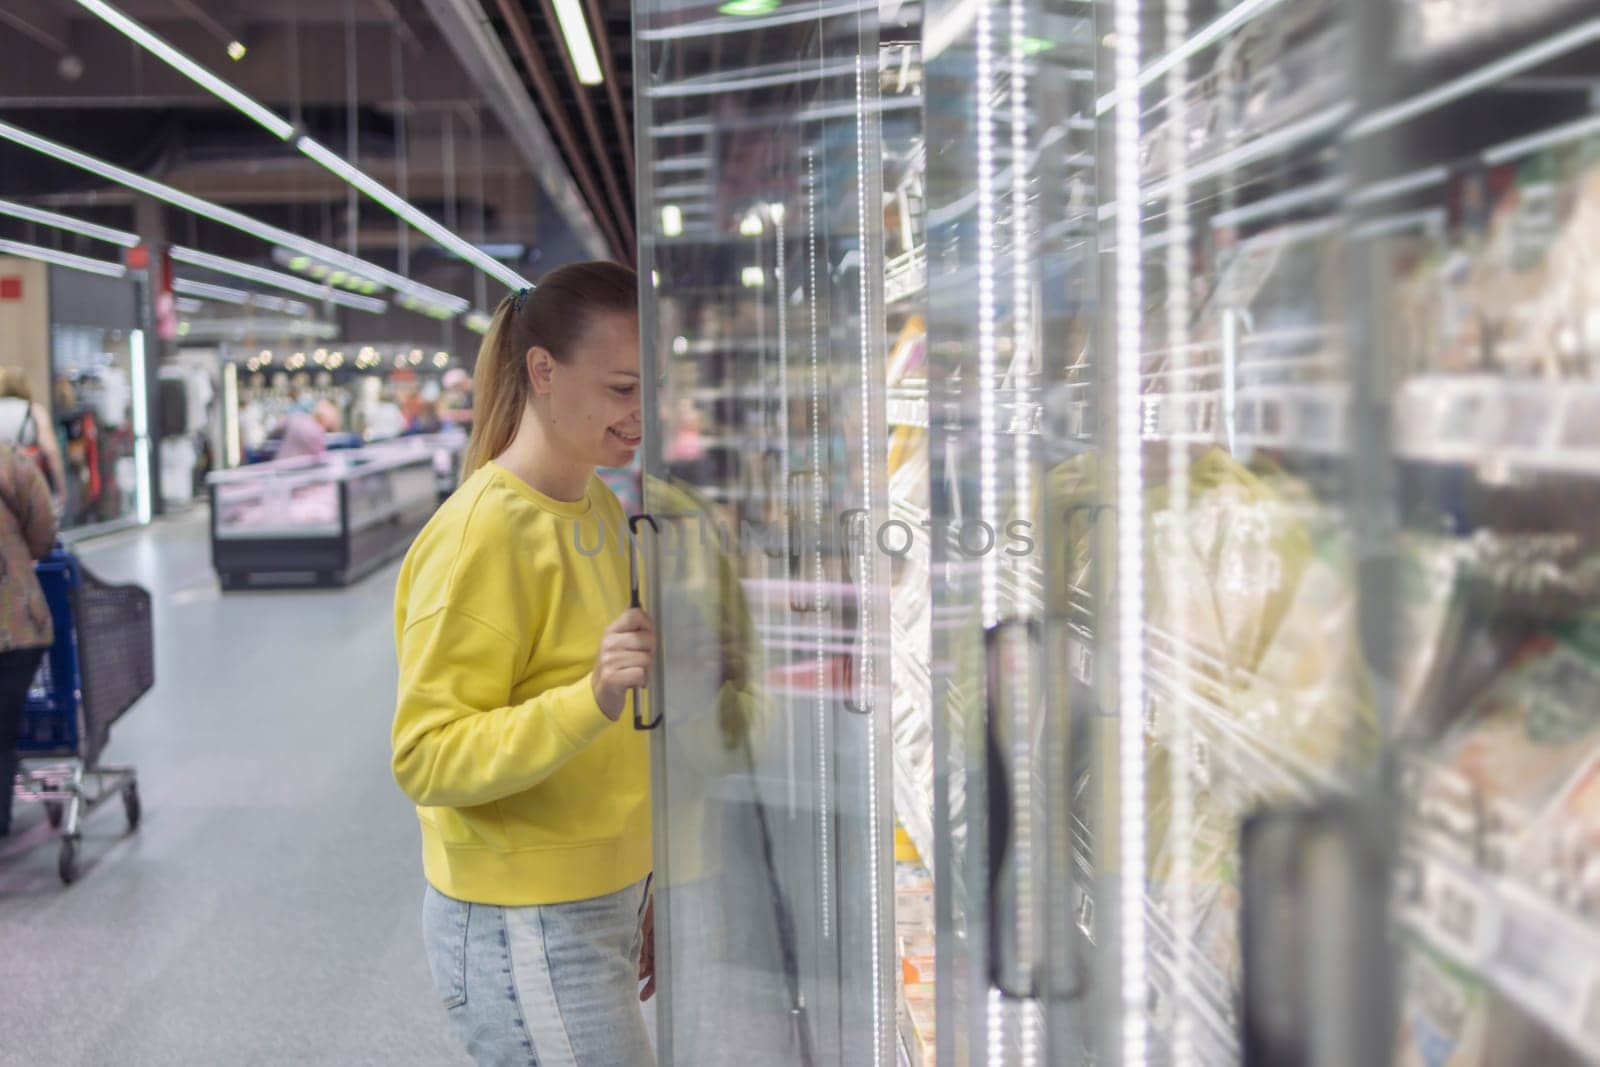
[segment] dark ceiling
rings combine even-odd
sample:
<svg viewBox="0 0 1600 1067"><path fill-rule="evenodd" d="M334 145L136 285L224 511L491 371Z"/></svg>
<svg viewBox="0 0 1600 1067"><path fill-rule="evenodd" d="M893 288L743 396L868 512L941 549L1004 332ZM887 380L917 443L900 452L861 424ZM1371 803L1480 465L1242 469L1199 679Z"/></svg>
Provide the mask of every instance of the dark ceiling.
<svg viewBox="0 0 1600 1067"><path fill-rule="evenodd" d="M627 2L583 0L607 76L604 86L581 87L569 63L550 0L117 0L119 9L473 242L526 246L511 266L530 278L560 262L599 255L631 261L634 240L630 28ZM491 307L500 285L399 224L392 215L133 43L70 0L2 0L0 21L0 119L217 202ZM0 195L120 227L135 229L133 195L113 183L0 140ZM444 16L487 27L483 39L522 83L524 115L537 114L549 132L543 153L534 151L505 96L483 78L484 56L462 54L461 34L447 32ZM261 241L176 209L162 211L168 237L226 256L266 263L272 251ZM0 218L0 235L85 252L80 238ZM236 38L248 47L241 61L230 60L225 46ZM551 177L550 145L561 158Z"/></svg>

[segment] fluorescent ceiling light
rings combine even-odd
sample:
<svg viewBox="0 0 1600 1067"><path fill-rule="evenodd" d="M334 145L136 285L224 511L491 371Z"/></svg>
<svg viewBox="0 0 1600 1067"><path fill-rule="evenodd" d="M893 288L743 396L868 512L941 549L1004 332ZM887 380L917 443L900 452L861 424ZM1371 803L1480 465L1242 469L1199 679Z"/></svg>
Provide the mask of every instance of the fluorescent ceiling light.
<svg viewBox="0 0 1600 1067"><path fill-rule="evenodd" d="M246 46L241 42L237 40L233 40L228 45L226 51L230 58L236 62L242 60L245 56L247 52Z"/></svg>
<svg viewBox="0 0 1600 1067"><path fill-rule="evenodd" d="M259 221L241 213L98 159L0 120L0 136L11 141L124 186L269 242L278 244L336 266L380 281L394 290L441 303L457 303L463 311L469 304L460 298L418 283L378 266L294 233Z"/></svg>
<svg viewBox="0 0 1600 1067"><path fill-rule="evenodd" d="M481 311L475 310L465 316L464 323L468 329L481 335L486 334L493 321L491 315Z"/></svg>
<svg viewBox="0 0 1600 1067"><path fill-rule="evenodd" d="M135 21L102 0L78 0L79 4L206 90L224 100L259 124L281 140L289 140L295 131L293 125L216 76ZM232 57L237 60L244 54L240 44L239 54Z"/></svg>
<svg viewBox="0 0 1600 1067"><path fill-rule="evenodd" d="M279 288L318 300L323 300L349 308L379 315L388 309L383 301L335 290L300 278L181 246L173 246L169 252L176 261Z"/></svg>
<svg viewBox="0 0 1600 1067"><path fill-rule="evenodd" d="M676 237L681 235L683 231L683 213L679 206L668 204L661 209L661 221L663 234L667 237Z"/></svg>
<svg viewBox="0 0 1600 1067"><path fill-rule="evenodd" d="M1424 190L1443 183L1449 179L1448 167L1439 166L1424 169L1398 178L1376 183L1356 189L1348 198L1352 205L1366 205Z"/></svg>
<svg viewBox="0 0 1600 1067"><path fill-rule="evenodd" d="M219 302L241 305L250 299L251 294L244 290L183 278L176 278L173 282L173 293L186 295Z"/></svg>
<svg viewBox="0 0 1600 1067"><path fill-rule="evenodd" d="M304 154L384 206L403 220L464 260L513 289L527 288L532 284L515 271L501 263L424 213L379 182L311 138L303 136L296 141L297 148ZM471 305L466 300L436 291L436 301L443 306L452 306L458 315ZM406 291L400 286L393 286L399 291Z"/></svg>
<svg viewBox="0 0 1600 1067"><path fill-rule="evenodd" d="M718 7L720 13L731 16L752 17L769 14L777 9L780 5L780 0L729 0Z"/></svg>
<svg viewBox="0 0 1600 1067"><path fill-rule="evenodd" d="M21 242L0 239L0 252L51 264L110 277L123 277L126 273L126 267L119 263L114 263Z"/></svg>
<svg viewBox="0 0 1600 1067"><path fill-rule="evenodd" d="M403 218L404 220L479 269L514 289L530 285L526 279L485 255L348 162L306 136L295 141L300 151ZM257 122L282 141L295 137L295 126L213 74L131 18L101 0L78 0L79 4L201 86ZM243 44L233 41L228 52L237 61L244 53ZM588 46L588 61L594 65L595 85L600 80L592 43ZM574 52L581 76L585 67ZM576 0L556 0L570 4L577 11ZM463 300L457 310L464 311L469 305ZM403 291L403 286L389 282L392 288ZM440 304L450 304L454 298L447 297ZM573 37L568 32L569 48Z"/></svg>
<svg viewBox="0 0 1600 1067"><path fill-rule="evenodd" d="M580 83L589 86L600 85L604 79L589 30L577 0L554 0L556 15Z"/></svg>
<svg viewBox="0 0 1600 1067"><path fill-rule="evenodd" d="M99 225L49 211L5 200L0 200L0 214L76 233L81 235L131 248L142 242L137 234Z"/></svg>

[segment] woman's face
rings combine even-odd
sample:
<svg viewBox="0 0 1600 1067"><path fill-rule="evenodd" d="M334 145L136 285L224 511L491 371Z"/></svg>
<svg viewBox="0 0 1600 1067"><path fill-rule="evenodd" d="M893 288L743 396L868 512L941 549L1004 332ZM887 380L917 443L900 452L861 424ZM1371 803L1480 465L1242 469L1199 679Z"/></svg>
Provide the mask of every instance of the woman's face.
<svg viewBox="0 0 1600 1067"><path fill-rule="evenodd" d="M550 363L546 427L573 460L598 467L628 467L642 439L642 415L640 389L640 362L637 316L630 314L608 313L597 316L581 334L565 362Z"/></svg>

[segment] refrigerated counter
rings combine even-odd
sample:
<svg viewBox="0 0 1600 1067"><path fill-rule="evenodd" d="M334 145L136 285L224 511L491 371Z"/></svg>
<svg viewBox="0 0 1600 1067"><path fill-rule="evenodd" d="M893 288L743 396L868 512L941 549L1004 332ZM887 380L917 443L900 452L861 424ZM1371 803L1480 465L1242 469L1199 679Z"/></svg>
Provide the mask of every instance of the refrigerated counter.
<svg viewBox="0 0 1600 1067"><path fill-rule="evenodd" d="M224 589L342 585L362 577L403 552L433 512L457 474L465 436L452 434L409 438L349 451L332 452L320 457L276 461L210 475L212 564Z"/></svg>

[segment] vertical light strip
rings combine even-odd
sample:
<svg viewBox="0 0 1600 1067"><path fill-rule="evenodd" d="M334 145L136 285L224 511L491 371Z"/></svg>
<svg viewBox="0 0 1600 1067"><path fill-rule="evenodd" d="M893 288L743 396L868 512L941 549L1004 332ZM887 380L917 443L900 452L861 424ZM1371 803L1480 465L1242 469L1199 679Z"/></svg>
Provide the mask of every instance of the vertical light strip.
<svg viewBox="0 0 1600 1067"><path fill-rule="evenodd" d="M1140 400L1142 281L1140 246L1139 89L1140 0L1115 0L1115 93L1125 104L1114 111L1116 230L1115 297L1116 313L1116 563L1115 568L1119 736L1121 1029L1122 1067L1144 1067L1148 1052L1146 927L1144 915L1146 847L1143 685L1143 484Z"/></svg>
<svg viewBox="0 0 1600 1067"><path fill-rule="evenodd" d="M1173 899L1175 903L1172 924L1175 930L1172 1067L1195 1066L1193 954L1195 939L1192 891L1194 784L1191 707L1186 690L1175 694L1173 713L1172 758L1168 761L1172 796ZM1168 151L1173 173L1172 192L1167 204L1168 240L1166 246L1167 345L1177 371L1184 372L1190 360L1189 327L1190 229L1188 167L1188 56L1182 56L1168 71L1166 90L1168 102ZM1187 556L1175 547L1162 543L1154 556L1171 564L1165 575L1180 678L1190 677L1190 590ZM1186 426L1168 438L1169 530L1180 539L1188 530L1190 463ZM1189 32L1188 0L1167 0L1166 37L1169 47L1177 48Z"/></svg>
<svg viewBox="0 0 1600 1067"><path fill-rule="evenodd" d="M238 385L238 366L229 359L223 362L225 455L228 468L240 466L242 459L241 434L239 422Z"/></svg>
<svg viewBox="0 0 1600 1067"><path fill-rule="evenodd" d="M876 631L874 625L875 579L873 561L874 470L878 452L873 436L872 405L873 375L882 376L883 366L873 364L873 332L881 327L871 314L869 269L881 270L869 239L867 187L867 123L864 57L858 52L856 59L856 140L859 268L858 281L863 499L867 519L858 560L859 588L858 616L861 634L857 652L862 707L868 710L866 729L868 819L869 917L872 991L873 1065L883 1067L888 1064L884 982L886 961L880 957L883 940L880 902L887 899L876 838L880 824L878 747L876 716Z"/></svg>
<svg viewBox="0 0 1600 1067"><path fill-rule="evenodd" d="M135 452L135 476L138 522L149 523L153 518L152 481L150 474L151 446L149 431L149 392L144 330L130 330L129 338L132 384L132 415Z"/></svg>
<svg viewBox="0 0 1600 1067"><path fill-rule="evenodd" d="M1015 509L1026 517L1033 513L1031 412L1034 392L1032 297L1033 264L1028 189L1033 166L1029 148L1026 0L1009 0L1009 101L1012 246L1012 395L1018 400L1009 430L1013 440ZM1004 712L1013 716L1011 757L1014 802L1014 866L1017 885L1017 957L1021 974L1032 975L1037 967L1037 911L1033 783L1035 749L1032 713L1036 696L1032 691L1035 657L1043 655L1043 648L1030 648L1015 680L1017 704ZM1014 1005L1022 1067L1035 1067L1041 1062L1042 1018L1030 1005ZM1012 562L1015 589L1011 611L1018 616L1031 617L1030 582L1021 580L1024 567L1029 577L1038 576L1035 558Z"/></svg>
<svg viewBox="0 0 1600 1067"><path fill-rule="evenodd" d="M996 320L995 194L996 174L993 94L995 74L992 6L990 0L979 0L976 15L976 73L974 89L976 100L978 308L979 467L980 493L979 518L993 529L998 507L998 481L996 427ZM980 575L981 618L985 629L998 622L998 560L991 551L982 556Z"/></svg>
<svg viewBox="0 0 1600 1067"><path fill-rule="evenodd" d="M789 401L790 390L787 354L787 317L788 297L786 275L786 253L784 215L781 204L773 203L772 208L777 252L775 274L778 297L777 306L779 361L780 412L777 438L780 450L780 478L777 486L769 487L771 492L780 493L785 516L791 506L790 491L792 465L789 447L790 424ZM789 765L787 776L787 810L792 817L798 806L797 793L800 776L794 767L794 745L786 746ZM770 631L774 609L772 596L763 599L763 620ZM788 559L779 564L787 578Z"/></svg>
<svg viewBox="0 0 1600 1067"><path fill-rule="evenodd" d="M815 564L814 606L816 622L816 688L815 731L818 771L818 821L821 934L824 941L831 939L831 848L829 830L828 696L829 680L823 623L826 606L824 562L819 548ZM820 403L822 387L818 332L817 287L816 178L814 150L806 153L807 166L809 307L810 319L812 501L813 529L821 534L824 508L823 491L823 447Z"/></svg>
<svg viewBox="0 0 1600 1067"><path fill-rule="evenodd" d="M976 74L973 87L976 103L978 304L979 473L979 519L993 527L998 486L995 397L996 359L996 290L995 223L994 70L993 13L990 0L977 0L975 18ZM993 553L984 553L980 568L980 603L982 623L986 630L998 621L997 560ZM989 1063L1003 1062L1006 1013L998 990L989 989L987 1059Z"/></svg>

